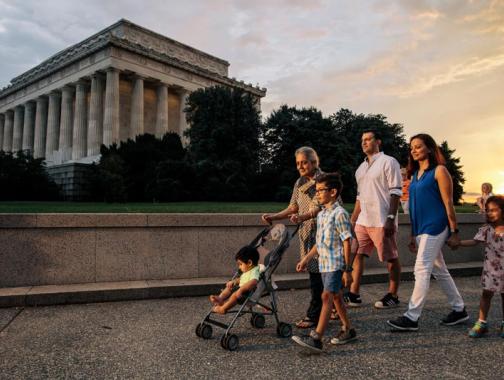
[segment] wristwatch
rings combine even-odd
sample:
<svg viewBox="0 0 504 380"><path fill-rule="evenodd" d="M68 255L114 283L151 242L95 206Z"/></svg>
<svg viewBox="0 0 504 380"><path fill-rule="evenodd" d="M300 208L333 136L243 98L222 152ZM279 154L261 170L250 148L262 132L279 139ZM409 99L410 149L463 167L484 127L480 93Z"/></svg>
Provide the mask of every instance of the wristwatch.
<svg viewBox="0 0 504 380"><path fill-rule="evenodd" d="M387 217L387 218L391 220L395 220L396 215L392 214L388 214Z"/></svg>
<svg viewBox="0 0 504 380"><path fill-rule="evenodd" d="M343 271L346 272L351 272L353 271L353 267L350 265L344 264L342 268Z"/></svg>
<svg viewBox="0 0 504 380"><path fill-rule="evenodd" d="M450 230L450 231L453 235L454 233L457 234L459 233L459 229L457 228L453 229Z"/></svg>

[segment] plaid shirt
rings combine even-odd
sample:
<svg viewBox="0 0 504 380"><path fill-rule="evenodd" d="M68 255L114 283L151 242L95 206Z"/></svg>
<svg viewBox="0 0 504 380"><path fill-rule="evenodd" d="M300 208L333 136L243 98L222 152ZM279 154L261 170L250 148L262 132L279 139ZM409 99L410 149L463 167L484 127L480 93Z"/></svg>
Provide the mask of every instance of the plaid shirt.
<svg viewBox="0 0 504 380"><path fill-rule="evenodd" d="M351 226L348 213L336 202L329 208L325 208L317 215L317 230L316 241L318 254L319 268L319 272L331 272L341 270L345 262L343 248L343 241L352 237Z"/></svg>

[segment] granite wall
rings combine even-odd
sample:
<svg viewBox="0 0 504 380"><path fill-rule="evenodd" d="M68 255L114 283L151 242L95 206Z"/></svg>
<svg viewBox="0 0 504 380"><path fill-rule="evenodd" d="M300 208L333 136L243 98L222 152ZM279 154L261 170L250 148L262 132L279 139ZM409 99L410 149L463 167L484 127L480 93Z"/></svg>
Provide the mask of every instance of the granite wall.
<svg viewBox="0 0 504 380"><path fill-rule="evenodd" d="M234 254L239 248L252 240L264 227L260 222L260 214L0 214L0 287L12 287L121 281L213 277L228 276L234 272ZM445 249L445 259L447 263L483 261L482 247L455 250ZM403 265L413 265L415 256L406 249L410 228L407 217L400 215L399 238L400 257ZM458 219L462 238L471 238L483 222L482 216L474 214L459 214ZM292 242L277 272L282 273L294 272L298 254L297 236ZM367 268L381 265L374 256L367 263Z"/></svg>

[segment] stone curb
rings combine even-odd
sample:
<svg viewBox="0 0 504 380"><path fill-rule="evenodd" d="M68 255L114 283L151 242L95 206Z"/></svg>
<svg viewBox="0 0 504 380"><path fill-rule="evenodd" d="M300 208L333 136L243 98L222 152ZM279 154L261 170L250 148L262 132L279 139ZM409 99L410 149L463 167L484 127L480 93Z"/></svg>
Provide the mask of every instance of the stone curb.
<svg viewBox="0 0 504 380"><path fill-rule="evenodd" d="M39 286L16 288L0 288L0 307L17 307L40 306L104 302L167 298L172 297L204 296L219 292L228 278L210 278L167 280L114 282L80 284ZM308 275L304 274L286 274L274 276L279 290L298 289L304 289L309 287ZM453 277L477 276L481 274L482 262L469 262L447 265ZM383 283L388 281L388 274L384 268L372 268L365 273L362 280L363 284ZM404 282L414 280L413 267L403 267L401 278Z"/></svg>

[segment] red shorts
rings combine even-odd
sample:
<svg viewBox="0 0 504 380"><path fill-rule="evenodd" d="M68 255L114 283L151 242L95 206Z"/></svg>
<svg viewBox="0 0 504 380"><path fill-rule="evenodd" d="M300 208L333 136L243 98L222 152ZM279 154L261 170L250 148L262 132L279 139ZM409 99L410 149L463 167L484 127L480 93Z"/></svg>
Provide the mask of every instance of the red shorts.
<svg viewBox="0 0 504 380"><path fill-rule="evenodd" d="M397 237L397 228L391 236L386 236L384 227L367 227L357 224L355 227L355 232L359 247L358 246L357 254L363 254L369 257L375 248L377 249L378 257L381 262L393 260L398 258Z"/></svg>

